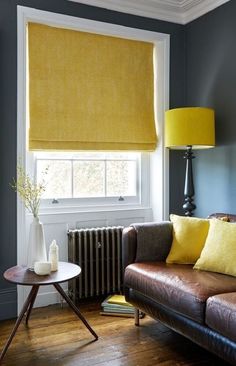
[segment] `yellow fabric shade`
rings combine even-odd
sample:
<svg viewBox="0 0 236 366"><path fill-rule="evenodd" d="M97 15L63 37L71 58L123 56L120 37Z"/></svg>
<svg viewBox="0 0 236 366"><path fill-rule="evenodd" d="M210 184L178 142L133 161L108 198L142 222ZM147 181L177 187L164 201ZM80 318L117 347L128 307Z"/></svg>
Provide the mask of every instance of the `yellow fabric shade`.
<svg viewBox="0 0 236 366"><path fill-rule="evenodd" d="M193 149L198 149L214 147L215 145L215 125L214 112L212 109L199 107L187 107L183 108L172 109L165 112L165 146L172 149L184 149L188 146L192 146Z"/></svg>
<svg viewBox="0 0 236 366"><path fill-rule="evenodd" d="M157 141L155 126L154 107L153 43L149 43L59 28L29 22L28 27L29 81L29 150L127 150L150 151L155 150Z"/></svg>

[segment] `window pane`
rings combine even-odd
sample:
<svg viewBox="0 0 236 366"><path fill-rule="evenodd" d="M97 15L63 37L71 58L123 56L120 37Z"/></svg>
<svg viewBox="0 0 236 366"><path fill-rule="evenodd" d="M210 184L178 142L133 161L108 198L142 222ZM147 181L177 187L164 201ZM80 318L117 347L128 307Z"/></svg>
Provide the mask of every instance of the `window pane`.
<svg viewBox="0 0 236 366"><path fill-rule="evenodd" d="M48 172L46 176L46 190L44 193L43 198L47 199L52 198L50 199L57 198L72 198L72 193L71 186L72 188L71 175L71 161L55 160L37 160L37 180L39 183L42 179L42 174L48 166Z"/></svg>
<svg viewBox="0 0 236 366"><path fill-rule="evenodd" d="M136 161L107 161L107 196L136 196Z"/></svg>
<svg viewBox="0 0 236 366"><path fill-rule="evenodd" d="M73 171L74 177L74 197L103 197L105 194L105 166L103 161L74 161L73 165L74 173Z"/></svg>

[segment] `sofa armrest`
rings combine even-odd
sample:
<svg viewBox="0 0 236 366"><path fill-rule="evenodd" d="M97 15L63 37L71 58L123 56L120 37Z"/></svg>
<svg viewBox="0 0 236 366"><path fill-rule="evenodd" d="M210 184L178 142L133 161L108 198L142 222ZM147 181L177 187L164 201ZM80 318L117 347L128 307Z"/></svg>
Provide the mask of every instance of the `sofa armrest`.
<svg viewBox="0 0 236 366"><path fill-rule="evenodd" d="M122 259L123 273L126 267L126 266L130 264L135 262L136 257L137 245L137 235L136 231L134 227L130 226L123 229L122 236Z"/></svg>
<svg viewBox="0 0 236 366"><path fill-rule="evenodd" d="M143 223L133 224L129 227L123 230L122 243L123 265L124 269L130 263L146 261L165 261L170 249L172 241L172 223L168 221L157 223Z"/></svg>

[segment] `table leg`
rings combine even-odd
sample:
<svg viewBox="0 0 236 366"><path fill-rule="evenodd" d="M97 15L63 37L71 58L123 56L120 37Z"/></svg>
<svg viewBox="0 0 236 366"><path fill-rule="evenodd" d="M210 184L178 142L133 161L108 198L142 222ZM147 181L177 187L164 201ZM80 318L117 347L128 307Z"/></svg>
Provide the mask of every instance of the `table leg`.
<svg viewBox="0 0 236 366"><path fill-rule="evenodd" d="M0 364L3 359L11 343L20 324L23 318L25 313L27 310L31 305L32 300L34 299L35 291L35 286L33 286L27 298L19 315L16 322L14 327L3 349L0 355Z"/></svg>
<svg viewBox="0 0 236 366"><path fill-rule="evenodd" d="M28 321L33 307L37 294L39 289L39 285L35 285L34 287L33 285L34 292L32 296L32 298L28 308L26 314L25 324L28 325Z"/></svg>
<svg viewBox="0 0 236 366"><path fill-rule="evenodd" d="M66 294L60 285L55 283L54 286L60 294L65 300L72 309L85 325L87 328L95 338L97 341L98 337L98 336L83 316L79 310L72 301Z"/></svg>

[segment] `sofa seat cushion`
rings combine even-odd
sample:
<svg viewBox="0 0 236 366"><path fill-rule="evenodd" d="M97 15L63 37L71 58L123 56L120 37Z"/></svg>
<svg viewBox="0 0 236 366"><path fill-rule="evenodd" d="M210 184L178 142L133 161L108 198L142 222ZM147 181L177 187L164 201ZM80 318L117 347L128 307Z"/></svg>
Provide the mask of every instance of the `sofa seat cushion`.
<svg viewBox="0 0 236 366"><path fill-rule="evenodd" d="M193 270L192 265L176 264L169 264L162 262L144 262L142 263L133 263L126 267L124 281L126 286L135 290L176 312L181 314L200 323L205 323L205 314L206 300L210 297L217 294L236 291L236 278L230 276L204 271Z"/></svg>
<svg viewBox="0 0 236 366"><path fill-rule="evenodd" d="M206 324L211 328L228 338L236 342L236 292L232 293L229 293L218 295L211 297L207 300L206 313Z"/></svg>

